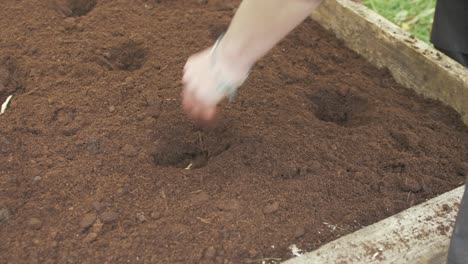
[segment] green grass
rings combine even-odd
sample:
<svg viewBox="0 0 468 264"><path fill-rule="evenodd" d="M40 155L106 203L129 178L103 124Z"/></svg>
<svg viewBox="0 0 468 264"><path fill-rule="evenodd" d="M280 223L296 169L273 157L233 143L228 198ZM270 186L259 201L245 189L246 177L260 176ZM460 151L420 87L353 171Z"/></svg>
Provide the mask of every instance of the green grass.
<svg viewBox="0 0 468 264"><path fill-rule="evenodd" d="M436 0L364 0L363 4L403 28L409 31L414 35L425 42L429 43L430 33L432 27L435 5Z"/></svg>

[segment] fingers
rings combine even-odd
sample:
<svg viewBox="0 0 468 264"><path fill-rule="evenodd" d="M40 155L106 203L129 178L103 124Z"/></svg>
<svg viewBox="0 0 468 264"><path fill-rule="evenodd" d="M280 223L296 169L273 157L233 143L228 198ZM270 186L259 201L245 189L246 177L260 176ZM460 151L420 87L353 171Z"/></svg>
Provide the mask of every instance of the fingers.
<svg viewBox="0 0 468 264"><path fill-rule="evenodd" d="M216 107L214 106L206 106L202 104L195 102L192 101L191 103L189 98L187 104L186 102L184 109L189 117L195 120L205 122L209 122L213 121L216 115Z"/></svg>
<svg viewBox="0 0 468 264"><path fill-rule="evenodd" d="M201 113L201 116L202 120L209 122L211 122L215 119L216 113L216 107L212 106L213 107L205 107Z"/></svg>
<svg viewBox="0 0 468 264"><path fill-rule="evenodd" d="M184 89L182 93L182 105L184 110L190 118L199 121L206 122L210 122L214 120L216 116L216 106L212 105L207 105L197 99L193 92L188 89Z"/></svg>
<svg viewBox="0 0 468 264"><path fill-rule="evenodd" d="M181 95L182 97L182 107L189 117L197 121L210 122L214 120L216 116L216 105L226 96L218 91L216 80L215 81L211 61L210 50L206 50L190 57L184 67L182 80L183 90Z"/></svg>

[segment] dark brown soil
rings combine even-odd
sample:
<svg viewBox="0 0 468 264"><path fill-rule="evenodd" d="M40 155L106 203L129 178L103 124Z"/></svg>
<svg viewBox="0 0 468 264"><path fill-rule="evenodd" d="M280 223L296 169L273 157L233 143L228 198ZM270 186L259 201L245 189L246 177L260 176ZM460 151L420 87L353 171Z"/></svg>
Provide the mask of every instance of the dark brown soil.
<svg viewBox="0 0 468 264"><path fill-rule="evenodd" d="M376 69L312 21L306 21L257 65L236 102L223 106L223 116L215 128L203 128L189 122L181 111L179 98L181 70L187 57L210 44L228 23L236 7L236 2L217 1L111 0L83 1L3 0L0 12L0 100L14 93L10 107L0 119L0 263L244 263L265 258L284 259L291 257L290 244L309 250L461 185L468 170L468 131L455 111L437 102L424 99L397 84L386 71Z"/></svg>

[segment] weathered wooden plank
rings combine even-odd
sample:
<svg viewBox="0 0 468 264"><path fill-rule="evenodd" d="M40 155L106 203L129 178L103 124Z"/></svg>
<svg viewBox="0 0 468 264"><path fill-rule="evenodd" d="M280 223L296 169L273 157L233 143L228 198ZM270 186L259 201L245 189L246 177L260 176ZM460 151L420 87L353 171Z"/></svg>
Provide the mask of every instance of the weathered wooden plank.
<svg viewBox="0 0 468 264"><path fill-rule="evenodd" d="M337 37L343 40L349 48L354 50L375 65L388 68L397 82L425 96L439 100L451 106L462 115L464 122L468 124L468 70L459 64L416 38L364 6L348 0L326 0L311 17L317 21L326 28L335 33Z"/></svg>
<svg viewBox="0 0 468 264"><path fill-rule="evenodd" d="M417 264L440 264L445 263L449 241L455 219L458 204L464 191L464 186L456 189L376 223L329 243L314 251L284 262L284 264L302 264L309 263L318 264L339 263L348 264L374 263L385 264L395 263L402 264L406 263Z"/></svg>

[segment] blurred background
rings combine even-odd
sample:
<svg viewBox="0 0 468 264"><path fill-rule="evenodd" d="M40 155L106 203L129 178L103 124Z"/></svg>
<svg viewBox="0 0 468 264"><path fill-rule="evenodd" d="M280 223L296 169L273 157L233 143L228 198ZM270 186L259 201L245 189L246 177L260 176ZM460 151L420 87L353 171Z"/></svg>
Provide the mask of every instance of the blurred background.
<svg viewBox="0 0 468 264"><path fill-rule="evenodd" d="M407 30L423 41L429 43L430 34L432 25L435 8L436 0L364 0L361 2L366 6L398 25Z"/></svg>

